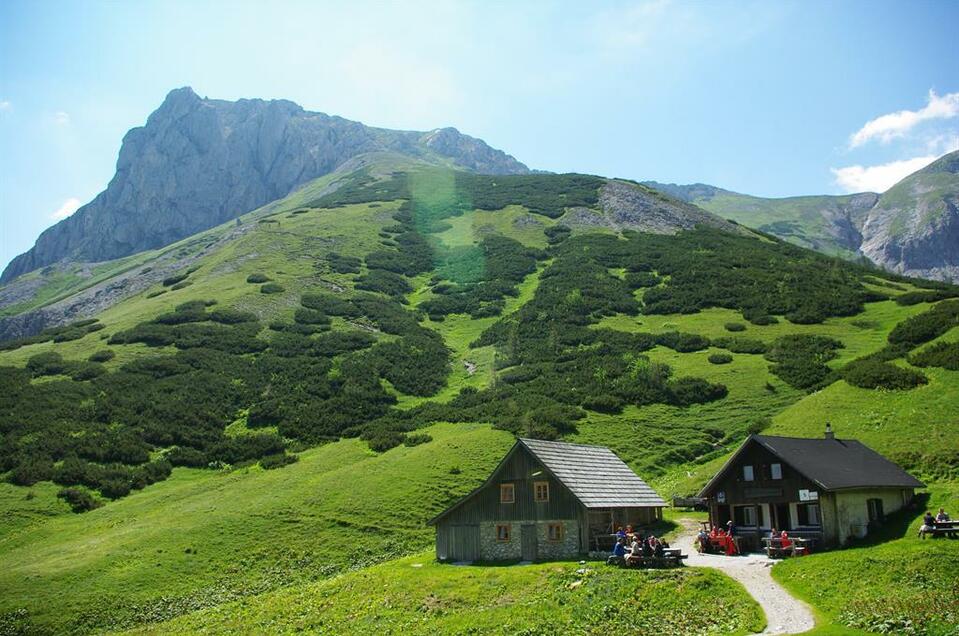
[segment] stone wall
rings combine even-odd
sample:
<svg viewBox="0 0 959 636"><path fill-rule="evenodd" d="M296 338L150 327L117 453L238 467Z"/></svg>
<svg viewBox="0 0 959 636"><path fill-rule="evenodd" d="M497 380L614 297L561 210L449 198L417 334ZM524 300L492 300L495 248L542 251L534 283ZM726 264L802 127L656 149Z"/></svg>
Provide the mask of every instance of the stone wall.
<svg viewBox="0 0 959 636"><path fill-rule="evenodd" d="M579 556L579 525L575 519L567 520L533 520L504 522L511 528L509 541L497 541L496 526L504 524L496 522L484 522L480 524L480 549L481 559L485 561L499 561L520 560L522 556L522 526L528 524L535 525L537 529L537 560L561 559ZM548 541L548 526L552 523L562 523L564 528L563 536L560 541Z"/></svg>

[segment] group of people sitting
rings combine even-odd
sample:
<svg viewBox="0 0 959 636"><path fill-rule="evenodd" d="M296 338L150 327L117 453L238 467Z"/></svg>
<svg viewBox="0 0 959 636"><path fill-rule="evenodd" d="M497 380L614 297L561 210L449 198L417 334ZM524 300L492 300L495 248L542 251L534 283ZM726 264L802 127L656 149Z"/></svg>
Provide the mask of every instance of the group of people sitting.
<svg viewBox="0 0 959 636"><path fill-rule="evenodd" d="M697 536L696 545L697 550L701 553L707 553L715 551L715 548L729 556L738 555L740 551L738 543L735 536L733 522L729 520L726 529L714 526L708 533L704 527Z"/></svg>
<svg viewBox="0 0 959 636"><path fill-rule="evenodd" d="M945 512L944 508L940 507L937 515L934 518L932 514L929 510L924 515L922 524L919 530L919 538L924 539L926 534L933 533L936 529L936 524L951 521L949 514Z"/></svg>
<svg viewBox="0 0 959 636"><path fill-rule="evenodd" d="M662 558L666 548L669 548L669 544L652 534L647 537L640 532L634 532L633 527L629 525L624 528L619 528L616 533L616 541L611 554L607 560L607 564L618 565L633 565L642 559L651 557Z"/></svg>

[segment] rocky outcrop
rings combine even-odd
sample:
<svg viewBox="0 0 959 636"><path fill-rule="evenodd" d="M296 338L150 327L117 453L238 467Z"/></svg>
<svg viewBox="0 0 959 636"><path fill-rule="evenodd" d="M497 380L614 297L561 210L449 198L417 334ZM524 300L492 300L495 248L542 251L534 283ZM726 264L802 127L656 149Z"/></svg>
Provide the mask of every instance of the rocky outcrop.
<svg viewBox="0 0 959 636"><path fill-rule="evenodd" d="M722 219L698 207L644 186L619 180L610 180L600 188L599 210L583 208L571 208L560 221L566 225L605 227L616 230L627 230L663 234L671 234L703 225L734 232L742 231L740 227Z"/></svg>
<svg viewBox="0 0 959 636"><path fill-rule="evenodd" d="M952 152L902 180L883 194L867 193L837 196L813 196L772 199L750 196L702 184L681 185L645 182L651 187L702 207L721 216L731 218L784 239L820 251L852 257L862 255L885 269L910 276L959 282L959 152Z"/></svg>
<svg viewBox="0 0 959 636"><path fill-rule="evenodd" d="M372 128L353 121L308 111L289 101L240 100L235 102L200 98L189 87L172 91L143 127L133 129L124 137L115 175L105 191L70 217L43 232L32 249L14 259L0 278L5 283L19 275L62 260L103 261L163 246L231 219L285 195L303 183L329 173L352 158L365 153L388 151L492 174L525 173L529 170L514 158L450 127L425 133Z"/></svg>
<svg viewBox="0 0 959 636"><path fill-rule="evenodd" d="M863 239L861 250L870 260L885 268L908 275L946 280L959 281L959 151L945 156L901 181L881 196L866 218L862 231Z"/></svg>

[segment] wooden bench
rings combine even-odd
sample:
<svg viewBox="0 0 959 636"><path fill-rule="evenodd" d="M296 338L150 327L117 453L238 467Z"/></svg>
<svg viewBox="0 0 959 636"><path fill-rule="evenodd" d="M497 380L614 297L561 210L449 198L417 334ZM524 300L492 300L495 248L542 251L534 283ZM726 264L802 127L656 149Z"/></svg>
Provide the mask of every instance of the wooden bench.
<svg viewBox="0 0 959 636"><path fill-rule="evenodd" d="M663 556L642 556L632 557L628 555L623 563L623 567L641 567L645 568L654 567L658 568L665 567L678 567L688 556L681 553L679 549L672 548L664 550Z"/></svg>

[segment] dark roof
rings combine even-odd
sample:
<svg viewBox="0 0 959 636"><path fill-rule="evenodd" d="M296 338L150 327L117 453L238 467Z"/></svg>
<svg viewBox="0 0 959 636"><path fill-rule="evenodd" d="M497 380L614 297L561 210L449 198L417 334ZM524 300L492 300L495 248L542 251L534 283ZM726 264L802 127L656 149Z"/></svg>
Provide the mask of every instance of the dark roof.
<svg viewBox="0 0 959 636"><path fill-rule="evenodd" d="M557 480L567 487L586 508L627 507L666 507L665 501L608 448L597 446L521 438L518 442L529 450Z"/></svg>
<svg viewBox="0 0 959 636"><path fill-rule="evenodd" d="M738 457L750 443L758 443L825 491L861 488L894 487L905 488L922 488L926 486L899 466L857 440L818 438L798 438L763 435L751 435L716 475L701 491L700 496L705 496L735 463Z"/></svg>

